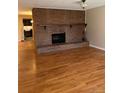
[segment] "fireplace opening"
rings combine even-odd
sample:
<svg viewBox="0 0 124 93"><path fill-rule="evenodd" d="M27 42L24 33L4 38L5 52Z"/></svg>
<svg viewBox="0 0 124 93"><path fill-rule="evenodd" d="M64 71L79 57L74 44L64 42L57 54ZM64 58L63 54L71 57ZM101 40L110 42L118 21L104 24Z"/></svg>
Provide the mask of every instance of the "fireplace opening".
<svg viewBox="0 0 124 93"><path fill-rule="evenodd" d="M52 44L56 44L65 43L65 33L61 33L57 34L52 34Z"/></svg>

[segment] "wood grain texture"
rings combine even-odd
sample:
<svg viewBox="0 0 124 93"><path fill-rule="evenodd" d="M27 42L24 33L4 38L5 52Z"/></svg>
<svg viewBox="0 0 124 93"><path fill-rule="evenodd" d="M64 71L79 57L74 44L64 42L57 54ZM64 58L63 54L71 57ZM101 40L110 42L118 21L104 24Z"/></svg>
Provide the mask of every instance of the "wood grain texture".
<svg viewBox="0 0 124 93"><path fill-rule="evenodd" d="M39 55L35 53L33 42L29 41L27 42L23 42L19 43L19 93L104 93L104 62L105 60L104 55L104 51L99 50L94 48L88 47L80 48L76 49L72 49L64 51L47 53L45 54L41 54Z"/></svg>

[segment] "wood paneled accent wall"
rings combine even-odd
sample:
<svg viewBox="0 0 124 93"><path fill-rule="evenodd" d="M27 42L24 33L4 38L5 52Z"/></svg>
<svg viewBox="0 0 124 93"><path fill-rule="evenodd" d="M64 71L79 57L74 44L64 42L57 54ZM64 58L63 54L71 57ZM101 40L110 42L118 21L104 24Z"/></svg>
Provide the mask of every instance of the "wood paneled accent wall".
<svg viewBox="0 0 124 93"><path fill-rule="evenodd" d="M36 45L37 47L41 47L45 45L50 45L52 44L51 35L54 33L60 33L65 32L66 36L66 43L77 42L81 42L83 37L85 27L84 22L85 24L85 13L84 11L70 10L51 9L35 8L32 10L33 18L33 23L34 33Z"/></svg>

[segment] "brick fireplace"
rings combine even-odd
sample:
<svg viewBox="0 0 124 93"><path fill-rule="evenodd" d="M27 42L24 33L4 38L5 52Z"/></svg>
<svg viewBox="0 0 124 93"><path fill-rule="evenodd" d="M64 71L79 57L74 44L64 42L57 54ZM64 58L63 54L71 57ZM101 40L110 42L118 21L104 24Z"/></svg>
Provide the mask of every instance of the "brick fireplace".
<svg viewBox="0 0 124 93"><path fill-rule="evenodd" d="M35 8L32 10L33 18L33 24L35 43L37 50L43 52L45 50L51 50L49 49L39 49L44 47L46 48L47 46L51 46L54 51L55 44L61 44L58 46L65 44L65 45L70 44L74 44L78 46L77 42L78 43L83 43L82 40L83 36L84 38L85 22L85 13L84 11L68 10L51 9ZM62 46L61 48L63 48ZM59 48L58 50L60 50ZM69 49L69 46L68 47Z"/></svg>

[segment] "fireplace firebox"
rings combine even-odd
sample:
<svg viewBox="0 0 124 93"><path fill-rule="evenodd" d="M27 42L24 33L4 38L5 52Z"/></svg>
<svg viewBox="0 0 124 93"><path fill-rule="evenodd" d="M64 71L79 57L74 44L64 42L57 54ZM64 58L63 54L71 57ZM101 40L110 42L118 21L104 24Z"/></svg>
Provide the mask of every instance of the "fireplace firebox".
<svg viewBox="0 0 124 93"><path fill-rule="evenodd" d="M65 43L65 33L60 33L56 34L52 34L52 44L58 44Z"/></svg>

